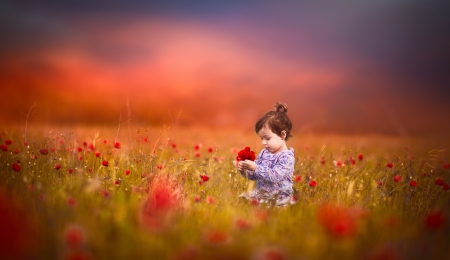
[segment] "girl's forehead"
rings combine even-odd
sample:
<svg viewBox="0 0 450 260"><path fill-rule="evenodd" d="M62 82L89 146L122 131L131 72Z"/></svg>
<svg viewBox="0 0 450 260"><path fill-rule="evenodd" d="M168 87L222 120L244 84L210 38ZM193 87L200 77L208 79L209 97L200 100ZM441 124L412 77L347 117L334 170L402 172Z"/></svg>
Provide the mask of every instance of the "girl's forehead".
<svg viewBox="0 0 450 260"><path fill-rule="evenodd" d="M262 127L258 133L260 135L271 134L273 133L271 129L267 126L264 126L263 129Z"/></svg>

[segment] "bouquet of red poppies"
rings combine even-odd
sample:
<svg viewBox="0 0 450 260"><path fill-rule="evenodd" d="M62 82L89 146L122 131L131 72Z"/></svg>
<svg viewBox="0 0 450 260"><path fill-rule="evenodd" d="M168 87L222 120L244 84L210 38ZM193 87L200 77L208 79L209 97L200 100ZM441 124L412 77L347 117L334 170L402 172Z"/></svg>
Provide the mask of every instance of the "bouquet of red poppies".
<svg viewBox="0 0 450 260"><path fill-rule="evenodd" d="M249 160L254 161L256 159L255 152L250 150L250 147L245 147L243 150L239 151L238 156L237 155L236 160L237 162L245 160Z"/></svg>

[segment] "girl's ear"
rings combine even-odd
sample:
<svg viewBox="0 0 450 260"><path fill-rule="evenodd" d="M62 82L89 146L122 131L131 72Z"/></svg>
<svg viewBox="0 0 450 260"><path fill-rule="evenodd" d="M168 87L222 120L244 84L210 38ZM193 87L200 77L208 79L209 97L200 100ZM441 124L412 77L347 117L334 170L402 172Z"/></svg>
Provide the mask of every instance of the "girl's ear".
<svg viewBox="0 0 450 260"><path fill-rule="evenodd" d="M284 140L286 137L286 132L284 129L281 133L281 138Z"/></svg>

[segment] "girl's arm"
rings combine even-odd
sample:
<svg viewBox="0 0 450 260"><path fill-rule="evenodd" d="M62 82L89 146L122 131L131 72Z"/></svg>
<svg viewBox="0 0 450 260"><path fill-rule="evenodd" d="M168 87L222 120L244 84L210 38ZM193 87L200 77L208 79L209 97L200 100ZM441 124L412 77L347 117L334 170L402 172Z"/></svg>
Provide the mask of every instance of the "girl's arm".
<svg viewBox="0 0 450 260"><path fill-rule="evenodd" d="M266 181L273 182L278 182L282 180L287 176L291 175L294 169L294 165L295 161L294 157L288 154L282 154L276 163L272 168L266 166L258 165L254 172L254 176L262 178Z"/></svg>

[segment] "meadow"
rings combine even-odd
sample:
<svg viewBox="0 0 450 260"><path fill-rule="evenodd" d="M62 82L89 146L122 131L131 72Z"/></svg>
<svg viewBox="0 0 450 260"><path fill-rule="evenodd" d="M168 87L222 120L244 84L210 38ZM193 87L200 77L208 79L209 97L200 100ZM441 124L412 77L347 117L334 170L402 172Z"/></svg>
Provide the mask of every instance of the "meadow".
<svg viewBox="0 0 450 260"><path fill-rule="evenodd" d="M99 128L85 126L75 127L48 127L29 126L26 132L22 127L2 128L0 138L0 259L450 259L450 226L447 221L450 214L450 165L449 142L436 138L405 138L370 135L345 136L296 133L287 145L295 149L296 164L293 176L296 204L281 208L242 199L237 196L255 185L242 177L232 164L238 152L248 146L258 154L262 147L258 136L250 131L231 129L218 129L171 127L145 127L126 124L121 127Z"/></svg>

